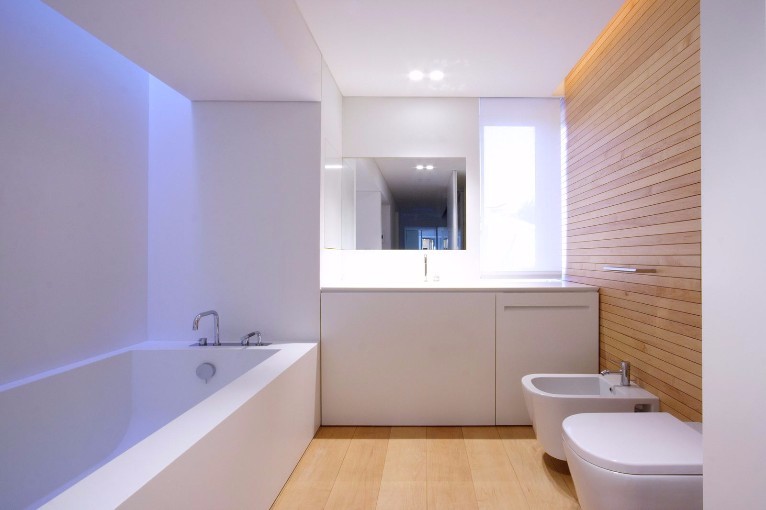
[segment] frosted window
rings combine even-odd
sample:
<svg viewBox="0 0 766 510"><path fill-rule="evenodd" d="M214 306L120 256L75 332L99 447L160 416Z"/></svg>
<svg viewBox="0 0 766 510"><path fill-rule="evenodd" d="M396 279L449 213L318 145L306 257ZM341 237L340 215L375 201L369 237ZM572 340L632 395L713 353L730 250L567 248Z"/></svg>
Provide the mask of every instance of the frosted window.
<svg viewBox="0 0 766 510"><path fill-rule="evenodd" d="M536 185L535 128L522 126L483 126L482 179L483 202L482 221L481 270L485 274L531 271L537 269L536 252L537 241L536 212Z"/></svg>

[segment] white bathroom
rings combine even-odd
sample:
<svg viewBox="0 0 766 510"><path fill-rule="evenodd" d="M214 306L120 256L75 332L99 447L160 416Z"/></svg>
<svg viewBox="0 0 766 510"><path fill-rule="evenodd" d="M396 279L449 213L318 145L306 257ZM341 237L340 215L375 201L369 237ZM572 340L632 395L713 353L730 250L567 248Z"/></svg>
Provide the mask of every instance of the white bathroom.
<svg viewBox="0 0 766 510"><path fill-rule="evenodd" d="M0 508L627 508L760 508L766 453L760 425L766 388L758 290L766 281L761 261L766 238L758 220L764 105L757 99L766 87L766 4L760 0L531 2L522 0L369 3L349 0L219 2L54 0L0 2L0 327Z"/></svg>

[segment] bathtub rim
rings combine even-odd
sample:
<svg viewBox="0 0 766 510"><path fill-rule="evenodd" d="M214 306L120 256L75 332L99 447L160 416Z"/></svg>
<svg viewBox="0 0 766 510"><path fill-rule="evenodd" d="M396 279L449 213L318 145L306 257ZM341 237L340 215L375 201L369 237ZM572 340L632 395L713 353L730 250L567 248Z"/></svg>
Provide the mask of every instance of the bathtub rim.
<svg viewBox="0 0 766 510"><path fill-rule="evenodd" d="M0 392L9 391L22 386L35 383L42 380L100 361L136 350L144 343L139 343L104 353L92 356L87 358L46 370L12 381L0 384Z"/></svg>
<svg viewBox="0 0 766 510"><path fill-rule="evenodd" d="M245 349L274 350L278 351L230 383L191 408L98 469L42 505L42 509L65 509L88 502L89 507L117 508L235 412L292 365L318 347L318 342L274 343L268 346L247 346L205 347L189 346L188 342L167 342L149 341L119 350L160 350L217 349L238 350ZM118 354L114 351L108 355Z"/></svg>

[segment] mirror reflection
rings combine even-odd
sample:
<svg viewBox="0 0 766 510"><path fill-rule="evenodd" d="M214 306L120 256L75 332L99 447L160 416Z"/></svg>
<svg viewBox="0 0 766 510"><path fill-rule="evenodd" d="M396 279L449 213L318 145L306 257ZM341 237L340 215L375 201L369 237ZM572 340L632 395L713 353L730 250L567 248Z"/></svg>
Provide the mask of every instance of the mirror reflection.
<svg viewBox="0 0 766 510"><path fill-rule="evenodd" d="M386 249L429 250L465 250L465 208L466 158L432 158L426 157L408 158L394 157L370 158L358 157L326 162L325 167L325 248L368 250Z"/></svg>

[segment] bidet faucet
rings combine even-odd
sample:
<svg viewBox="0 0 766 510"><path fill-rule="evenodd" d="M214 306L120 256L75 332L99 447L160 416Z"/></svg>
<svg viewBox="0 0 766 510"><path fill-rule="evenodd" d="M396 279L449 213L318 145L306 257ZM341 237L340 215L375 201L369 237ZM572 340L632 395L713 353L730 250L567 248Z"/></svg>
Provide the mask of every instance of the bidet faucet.
<svg viewBox="0 0 766 510"><path fill-rule="evenodd" d="M197 315L194 319L193 324L193 329L194 331L198 330L198 327L200 319L205 316L212 315L214 318L214 341L213 345L217 346L221 345L219 333L219 316L217 312L213 310L209 310L201 313Z"/></svg>
<svg viewBox="0 0 766 510"><path fill-rule="evenodd" d="M620 361L620 370L616 371L604 370L599 373L603 376L610 374L621 374L621 379L620 386L630 386L630 363L626 361Z"/></svg>

